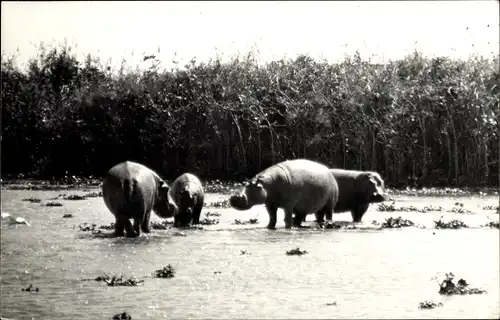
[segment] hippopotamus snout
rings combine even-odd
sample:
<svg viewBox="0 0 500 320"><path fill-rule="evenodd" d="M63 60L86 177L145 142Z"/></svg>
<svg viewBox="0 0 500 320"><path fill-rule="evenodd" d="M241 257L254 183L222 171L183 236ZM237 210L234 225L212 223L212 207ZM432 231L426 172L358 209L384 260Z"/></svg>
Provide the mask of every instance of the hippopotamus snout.
<svg viewBox="0 0 500 320"><path fill-rule="evenodd" d="M371 200L371 202L375 203L379 202L383 202L387 200L387 196L384 194L383 194L378 193L374 194Z"/></svg>
<svg viewBox="0 0 500 320"><path fill-rule="evenodd" d="M248 202L246 195L242 193L238 194L235 194L230 197L229 200L230 205L234 208L238 210L247 210L251 208L252 207Z"/></svg>
<svg viewBox="0 0 500 320"><path fill-rule="evenodd" d="M387 200L387 196L383 188L379 186L375 186L375 190L372 195L370 201L370 202L375 203L383 202Z"/></svg>

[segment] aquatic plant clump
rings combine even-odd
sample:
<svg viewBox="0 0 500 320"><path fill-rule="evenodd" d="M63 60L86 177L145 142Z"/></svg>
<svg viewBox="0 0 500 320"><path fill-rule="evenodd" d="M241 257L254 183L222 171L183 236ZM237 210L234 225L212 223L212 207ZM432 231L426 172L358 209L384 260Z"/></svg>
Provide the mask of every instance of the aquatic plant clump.
<svg viewBox="0 0 500 320"><path fill-rule="evenodd" d="M136 286L139 284L144 282L144 280L139 280L134 277L129 278L125 280L123 275L117 276L116 275L112 276L108 276L107 274L102 274L104 275L99 276L94 280L100 282L104 282L109 286Z"/></svg>
<svg viewBox="0 0 500 320"><path fill-rule="evenodd" d="M199 221L200 226L201 225L214 225L219 223L219 219L215 219L205 218Z"/></svg>
<svg viewBox="0 0 500 320"><path fill-rule="evenodd" d="M491 221L489 222L485 225L483 226L487 227L500 229L500 222L498 221Z"/></svg>
<svg viewBox="0 0 500 320"><path fill-rule="evenodd" d="M250 219L246 221L242 221L238 219L235 219L234 222L234 224L239 225L256 224L258 223L258 219Z"/></svg>
<svg viewBox="0 0 500 320"><path fill-rule="evenodd" d="M27 288L22 288L21 292L22 291L27 292L39 292L39 288L38 287L34 287L31 283Z"/></svg>
<svg viewBox="0 0 500 320"><path fill-rule="evenodd" d="M212 212L209 211L205 212L206 217L213 217L211 216L217 217L221 216L221 214L217 212Z"/></svg>
<svg viewBox="0 0 500 320"><path fill-rule="evenodd" d="M423 213L437 211L443 211L443 207L439 206L434 206L430 205L420 208L413 206L402 207L398 207L395 205L395 201L391 201L393 202L379 204L376 211L385 212L419 212Z"/></svg>
<svg viewBox="0 0 500 320"><path fill-rule="evenodd" d="M397 218L389 217L381 224L381 228L398 228L414 226L414 223L411 221L398 216Z"/></svg>
<svg viewBox="0 0 500 320"><path fill-rule="evenodd" d="M173 267L169 264L168 265L162 268L163 269L156 270L153 274L154 277L159 278L171 278L175 276L175 271Z"/></svg>
<svg viewBox="0 0 500 320"><path fill-rule="evenodd" d="M441 219L437 221L434 221L435 227L438 229L453 229L468 228L468 224L467 226L463 221L454 219L447 222Z"/></svg>
<svg viewBox="0 0 500 320"><path fill-rule="evenodd" d="M84 223L82 224L80 224L79 227L80 231L86 232L90 231L94 231L96 229L97 225L98 224L92 223L94 224Z"/></svg>
<svg viewBox="0 0 500 320"><path fill-rule="evenodd" d="M63 197L64 200L85 200L86 198L85 196L79 195L71 195Z"/></svg>
<svg viewBox="0 0 500 320"><path fill-rule="evenodd" d="M62 207L63 205L62 203L58 202L47 202L45 205L45 206L50 207Z"/></svg>
<svg viewBox="0 0 500 320"><path fill-rule="evenodd" d="M172 228L173 222L164 220L160 222L152 221L154 222L150 222L150 228L156 230L164 230Z"/></svg>
<svg viewBox="0 0 500 320"><path fill-rule="evenodd" d="M71 214L65 214L61 217L66 218L71 218L74 216Z"/></svg>
<svg viewBox="0 0 500 320"><path fill-rule="evenodd" d="M295 249L294 249L287 251L286 252L287 255L303 255L309 253L305 250L300 250L300 248L298 247Z"/></svg>
<svg viewBox="0 0 500 320"><path fill-rule="evenodd" d="M438 303L431 301L426 301L428 300L419 303L419 308L422 309L433 309L437 307L443 306L444 305L440 302Z"/></svg>
<svg viewBox="0 0 500 320"><path fill-rule="evenodd" d="M112 317L113 320L132 320L132 318L128 313L124 312L117 314Z"/></svg>
<svg viewBox="0 0 500 320"><path fill-rule="evenodd" d="M482 289L478 288L469 287L469 284L463 279L458 280L456 284L453 282L454 274L450 272L445 274L446 279L445 279L439 284L440 288L439 293L443 295L456 295L461 294L459 295L472 294L483 294L488 292Z"/></svg>
<svg viewBox="0 0 500 320"><path fill-rule="evenodd" d="M98 191L100 192L92 192L84 194L83 197L87 198L96 197L102 197L103 195L102 196L102 191Z"/></svg>
<svg viewBox="0 0 500 320"><path fill-rule="evenodd" d="M230 206L229 200L225 199L225 200L218 201L209 203L207 206L209 207L222 208L229 208Z"/></svg>
<svg viewBox="0 0 500 320"><path fill-rule="evenodd" d="M29 198L23 198L22 201L25 201L33 203L40 203L41 201L41 199L32 197L27 197Z"/></svg>
<svg viewBox="0 0 500 320"><path fill-rule="evenodd" d="M482 209L485 210L494 210L499 211L500 209L500 207L498 206L490 205L486 205L488 206L483 206Z"/></svg>
<svg viewBox="0 0 500 320"><path fill-rule="evenodd" d="M465 208L464 209L464 204L461 202L457 202L453 205L455 206L450 210L447 212L460 213L471 213L473 212L469 210Z"/></svg>

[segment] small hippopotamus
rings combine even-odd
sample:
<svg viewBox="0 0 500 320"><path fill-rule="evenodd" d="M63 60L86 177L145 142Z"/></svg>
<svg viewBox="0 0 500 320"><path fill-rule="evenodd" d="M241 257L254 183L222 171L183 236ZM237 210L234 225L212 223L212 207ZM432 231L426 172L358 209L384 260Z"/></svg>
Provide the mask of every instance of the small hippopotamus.
<svg viewBox="0 0 500 320"><path fill-rule="evenodd" d="M103 199L107 207L115 217L116 221L115 226L115 236L123 236L126 229L127 237L135 237L140 235L141 230L145 233L150 233L150 216L152 209L160 218L168 218L173 217L176 213L176 209L169 195L169 186L157 173L143 165L135 162L126 161L116 165L110 169L104 179L102 186ZM129 219L134 219L133 227Z"/></svg>
<svg viewBox="0 0 500 320"><path fill-rule="evenodd" d="M282 208L285 213L285 228L290 229L293 225L299 228L302 220L293 221L293 212L301 217L311 213L316 213L318 223L322 223L325 216L330 220L338 198L338 188L336 180L330 172L328 167L320 163L306 159L296 159L281 162L271 166L254 176L241 190L238 194L230 196L229 201L231 206L238 210L249 210L253 205L265 204L269 217L268 229L275 229L277 217L277 209Z"/></svg>
<svg viewBox="0 0 500 320"><path fill-rule="evenodd" d="M352 216L353 222L361 222L363 216L371 203L379 203L387 200L384 182L379 173L371 171L362 171L339 169L330 169L338 184L338 200L334 210L335 213L340 213L350 211ZM302 219L305 220L305 215Z"/></svg>
<svg viewBox="0 0 500 320"><path fill-rule="evenodd" d="M198 224L203 205L204 205L204 189L202 184L198 177L190 173L184 173L177 178L172 184L169 193L177 212L174 216L174 226L185 226L192 222L192 224Z"/></svg>

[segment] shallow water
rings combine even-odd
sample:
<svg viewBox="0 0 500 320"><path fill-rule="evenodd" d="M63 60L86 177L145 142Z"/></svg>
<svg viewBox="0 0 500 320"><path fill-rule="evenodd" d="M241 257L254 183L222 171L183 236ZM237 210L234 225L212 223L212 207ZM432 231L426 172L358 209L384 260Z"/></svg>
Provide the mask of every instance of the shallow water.
<svg viewBox="0 0 500 320"><path fill-rule="evenodd" d="M498 206L498 196L459 198L429 197L396 197L396 206L442 206L446 211L425 213L409 212L379 212L373 204L356 230L320 230L316 229L284 230L283 215L279 210L277 230L269 232L265 227L269 219L263 205L245 212L205 206L204 211L219 212L219 225L205 226L205 230L183 230L185 237L173 235L177 230L153 230L151 234L134 238L104 238L80 231L77 225L84 223L108 224L115 221L100 197L77 201L58 200L64 207L46 207L42 205L61 191L24 191L2 190L2 212L26 218L32 225L10 225L1 221L1 316L22 319L109 319L115 314L126 310L134 319L187 318L208 319L252 319L291 318L295 319L370 318L500 318L499 229L475 228L491 220L498 221L499 215L492 210L482 210L485 205ZM452 271L457 277L466 279L472 286L487 289L487 294L449 297L438 295L439 286L433 277ZM110 287L102 282L80 280L99 276L103 273L140 277L146 282L136 287ZM428 228L377 229L371 221L392 217L402 216ZM442 216L444 220L459 219L469 224L471 228L456 230L433 229L433 221ZM175 278L163 279L152 278L151 273L170 263L176 271ZM458 200L474 213L462 214L446 212ZM441 301L444 305L431 310L418 309L418 303L425 300ZM309 252L305 256L287 256L285 251L299 247ZM252 218L260 219L257 225L234 225L234 219L247 220ZM206 203L227 199L227 195L207 194ZM350 216L346 213L334 215L334 220L348 223ZM40 288L38 293L20 291L30 284ZM21 200L30 196L42 199L42 203L29 203ZM313 216L308 216L307 224L314 226ZM72 213L74 218L62 219L65 213ZM83 190L73 190L69 194L83 194ZM153 214L152 221L162 221ZM246 250L249 254L242 255L240 250ZM337 305L327 306L335 300Z"/></svg>

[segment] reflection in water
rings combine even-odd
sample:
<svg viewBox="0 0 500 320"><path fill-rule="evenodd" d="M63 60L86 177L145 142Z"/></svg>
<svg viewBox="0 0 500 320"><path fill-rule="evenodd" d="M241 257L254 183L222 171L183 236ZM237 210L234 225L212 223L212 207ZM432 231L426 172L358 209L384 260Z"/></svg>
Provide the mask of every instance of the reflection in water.
<svg viewBox="0 0 500 320"><path fill-rule="evenodd" d="M442 216L465 221L472 226L498 219L498 215L478 209L487 204L497 205L498 198L462 199L476 214L447 213L379 212L372 206L356 229L323 230L316 228L311 215L305 225L312 227L285 231L279 211L277 230L266 230L268 219L263 206L240 212L230 209L208 208L207 211L220 213L220 224L204 226L204 230L182 229L183 236L176 235L177 229L155 230L136 238L110 238L108 229L97 235L80 231L78 225L84 223L108 224L115 221L99 197L80 201L61 201L64 207L47 207L21 201L25 197L34 196L45 201L59 192L2 191L2 210L25 217L32 225L1 225L1 286L2 316L19 319L29 318L56 319L101 319L125 311L134 319L185 318L291 318L295 319L328 318L480 318L499 317L499 249L497 229L475 228L456 230L435 230L432 222ZM439 287L433 277L439 272L450 272L489 292L483 296L443 297L438 294ZM97 277L104 273L144 279L144 284L136 287L109 287L103 282L79 280ZM423 225L428 229L409 228L380 230L371 220L383 221L386 217L399 215ZM406 202L416 206L433 204L452 207L456 199L406 197ZM175 277L167 279L154 279L150 273L169 264L175 268ZM417 305L424 300L442 302L444 306L431 310L420 310ZM235 225L234 219L246 220L257 217L260 221L255 225ZM298 247L309 252L301 256L288 256L285 252ZM334 216L342 225L351 225L348 213ZM39 288L40 292L22 292L31 284ZM73 218L61 219L65 213L73 214ZM161 221L153 215L153 221Z"/></svg>

